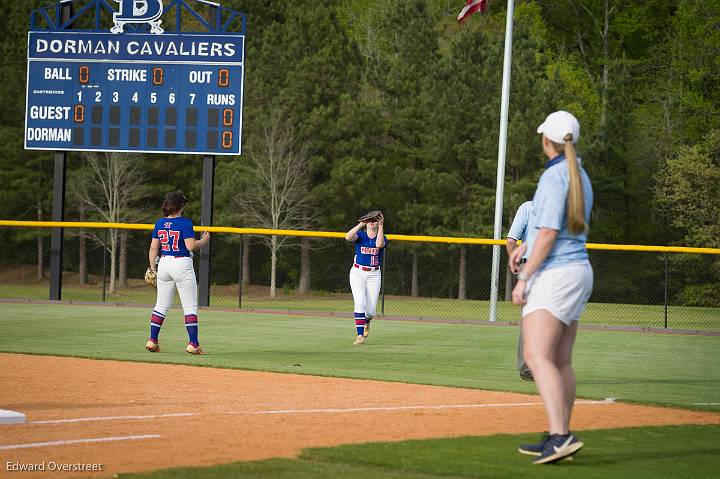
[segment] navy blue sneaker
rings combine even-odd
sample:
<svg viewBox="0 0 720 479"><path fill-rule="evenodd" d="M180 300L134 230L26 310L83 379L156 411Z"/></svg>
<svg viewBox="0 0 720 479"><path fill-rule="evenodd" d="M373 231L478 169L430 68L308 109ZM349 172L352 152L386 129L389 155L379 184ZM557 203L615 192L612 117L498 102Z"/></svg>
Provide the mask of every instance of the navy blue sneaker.
<svg viewBox="0 0 720 479"><path fill-rule="evenodd" d="M518 451L519 453L535 456L540 456L544 448L545 443L549 440L551 436L548 432L544 432L540 442L533 444L523 444L519 446Z"/></svg>
<svg viewBox="0 0 720 479"><path fill-rule="evenodd" d="M532 462L534 464L543 464L552 463L564 458L571 456L584 446L584 443L577 439L572 433L565 435L553 434L545 443L542 452L539 457Z"/></svg>

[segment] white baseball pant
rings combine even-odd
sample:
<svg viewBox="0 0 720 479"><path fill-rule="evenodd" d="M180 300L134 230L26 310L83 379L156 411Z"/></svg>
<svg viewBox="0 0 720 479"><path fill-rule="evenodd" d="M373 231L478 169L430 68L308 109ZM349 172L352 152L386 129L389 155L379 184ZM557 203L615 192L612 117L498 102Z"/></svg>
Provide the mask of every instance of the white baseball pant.
<svg viewBox="0 0 720 479"><path fill-rule="evenodd" d="M162 256L159 263L157 273L157 301L155 307L155 311L165 316L172 305L176 286L185 315L197 315L198 304L197 301L197 283L192 258L188 257L184 257Z"/></svg>
<svg viewBox="0 0 720 479"><path fill-rule="evenodd" d="M350 273L350 284L354 300L354 313L364 313L369 318L373 318L376 313L378 298L381 286L381 272L379 269L374 271L364 271L359 268L352 267Z"/></svg>

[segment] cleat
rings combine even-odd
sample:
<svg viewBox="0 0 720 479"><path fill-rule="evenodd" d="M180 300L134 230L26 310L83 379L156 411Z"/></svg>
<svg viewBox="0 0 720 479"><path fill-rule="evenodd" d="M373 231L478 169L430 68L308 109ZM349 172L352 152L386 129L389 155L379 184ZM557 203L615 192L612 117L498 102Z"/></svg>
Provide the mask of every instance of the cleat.
<svg viewBox="0 0 720 479"><path fill-rule="evenodd" d="M365 337L362 335L358 335L356 339L353 343L353 345L360 345L365 343Z"/></svg>
<svg viewBox="0 0 720 479"><path fill-rule="evenodd" d="M206 354L203 349L199 346L196 347L191 344L188 344L185 350L187 353L195 355L204 355Z"/></svg>
<svg viewBox="0 0 720 479"><path fill-rule="evenodd" d="M518 451L523 454L535 456L540 456L544 448L545 443L550 439L550 433L544 432L540 442L533 444L523 444L519 446Z"/></svg>
<svg viewBox="0 0 720 479"><path fill-rule="evenodd" d="M573 455L584 446L584 443L577 439L572 433L565 435L553 434L545 443L541 455L531 463L536 464L544 464L553 463Z"/></svg>
<svg viewBox="0 0 720 479"><path fill-rule="evenodd" d="M151 352L159 352L160 348L159 343L152 340L148 340L146 344L145 349Z"/></svg>
<svg viewBox="0 0 720 479"><path fill-rule="evenodd" d="M531 370L527 369L523 370L519 373L521 379L525 381L534 381L534 378Z"/></svg>
<svg viewBox="0 0 720 479"><path fill-rule="evenodd" d="M368 320L364 326L363 337L366 338L369 336L370 332L370 323Z"/></svg>

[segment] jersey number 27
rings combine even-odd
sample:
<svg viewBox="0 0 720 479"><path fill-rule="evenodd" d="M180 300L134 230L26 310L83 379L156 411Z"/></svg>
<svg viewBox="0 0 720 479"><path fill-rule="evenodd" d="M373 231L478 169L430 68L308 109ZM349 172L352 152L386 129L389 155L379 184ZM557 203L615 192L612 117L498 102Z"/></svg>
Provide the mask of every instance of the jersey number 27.
<svg viewBox="0 0 720 479"><path fill-rule="evenodd" d="M178 244L180 236L180 232L173 230L158 230L158 235L161 243L162 251L166 252L171 251L175 252L179 251L179 246ZM172 245L170 245L170 240L172 240Z"/></svg>

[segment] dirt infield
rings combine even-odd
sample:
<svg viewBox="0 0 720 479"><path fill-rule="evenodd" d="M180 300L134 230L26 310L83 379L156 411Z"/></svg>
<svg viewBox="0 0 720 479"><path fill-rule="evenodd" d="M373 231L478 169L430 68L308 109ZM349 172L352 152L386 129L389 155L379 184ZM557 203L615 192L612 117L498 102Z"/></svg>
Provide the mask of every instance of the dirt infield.
<svg viewBox="0 0 720 479"><path fill-rule="evenodd" d="M546 426L544 411L537 396L385 382L193 367L9 354L0 354L0 409L17 410L27 415L26 425L0 425L0 477L54 477L110 476L114 473L144 471L177 466L205 466L236 461L295 456L304 448L376 441L389 441L503 433L541 432ZM578 401L572 422L575 430L647 425L684 424L720 424L720 414L607 402ZM49 471L58 465L77 468L76 464L102 464L102 472ZM24 465L44 465L46 471L22 472L9 470Z"/></svg>

